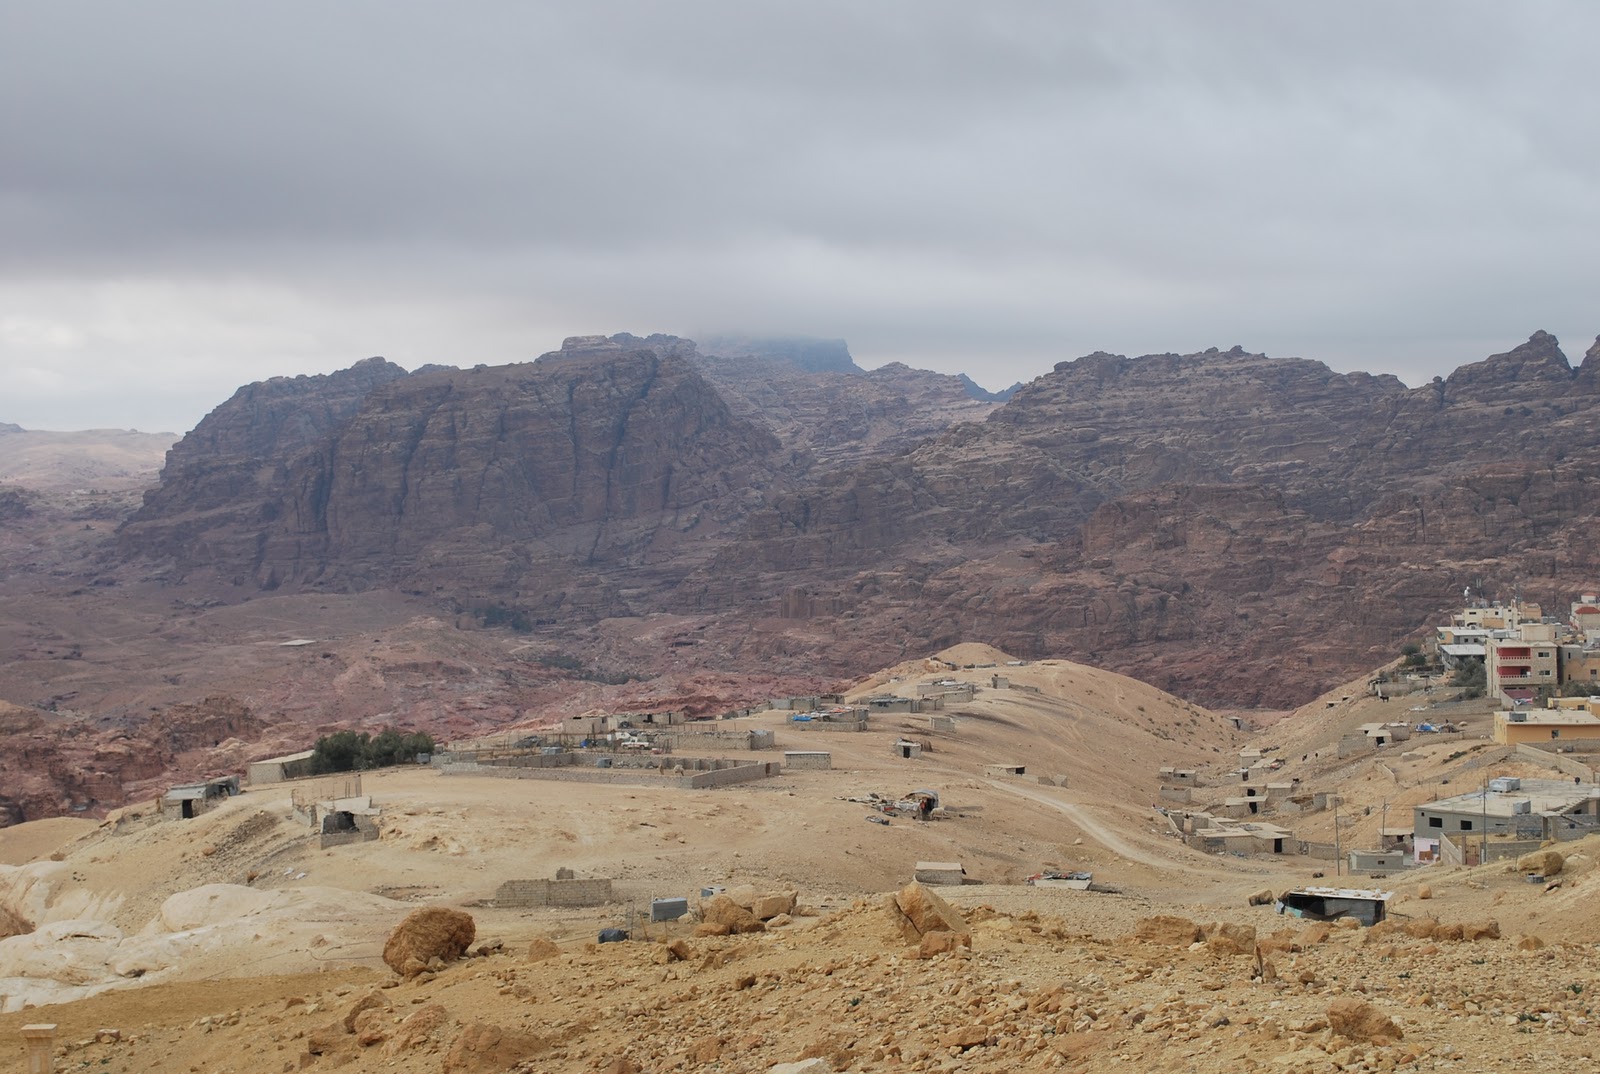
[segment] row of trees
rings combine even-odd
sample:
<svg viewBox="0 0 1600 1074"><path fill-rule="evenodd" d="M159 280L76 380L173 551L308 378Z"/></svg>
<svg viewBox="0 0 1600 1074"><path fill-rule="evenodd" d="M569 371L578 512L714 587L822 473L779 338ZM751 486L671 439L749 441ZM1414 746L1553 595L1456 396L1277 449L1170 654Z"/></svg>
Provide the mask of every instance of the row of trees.
<svg viewBox="0 0 1600 1074"><path fill-rule="evenodd" d="M415 763L418 754L431 754L434 750L434 740L424 732L404 733L388 727L374 737L365 732L340 731L318 739L314 746L311 767L313 774L322 774L360 769L372 769L391 765Z"/></svg>

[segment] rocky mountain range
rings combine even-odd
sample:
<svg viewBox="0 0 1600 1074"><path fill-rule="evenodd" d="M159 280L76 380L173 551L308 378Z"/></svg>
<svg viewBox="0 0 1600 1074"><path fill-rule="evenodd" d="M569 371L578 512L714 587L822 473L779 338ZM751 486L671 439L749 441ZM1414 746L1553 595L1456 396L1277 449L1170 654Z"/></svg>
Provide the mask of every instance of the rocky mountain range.
<svg viewBox="0 0 1600 1074"><path fill-rule="evenodd" d="M471 608L506 606L538 629L576 635L595 621L677 614L709 667L775 667L842 675L965 638L982 638L1024 655L1064 654L1124 671L1209 703L1287 707L1383 658L1478 578L1557 604L1597 575L1590 530L1600 486L1600 343L1576 370L1543 331L1523 345L1413 389L1388 376L1337 373L1318 362L1228 351L1124 357L1101 353L1062 363L1003 402L974 398L960 379L895 367L860 373L842 347L766 353L748 340L714 356L676 337L578 337L532 364L408 374L376 358L329 377L270 381L242 389L172 449L160 485L118 535L123 556L187 577L206 571L257 587L348 591L390 585Z"/></svg>

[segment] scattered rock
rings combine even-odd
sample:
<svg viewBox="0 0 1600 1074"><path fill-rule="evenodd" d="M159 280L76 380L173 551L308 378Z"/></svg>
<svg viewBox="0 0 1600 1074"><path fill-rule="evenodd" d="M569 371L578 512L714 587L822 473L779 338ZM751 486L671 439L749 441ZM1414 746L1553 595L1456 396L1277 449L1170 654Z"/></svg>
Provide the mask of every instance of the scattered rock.
<svg viewBox="0 0 1600 1074"><path fill-rule="evenodd" d="M1204 933L1200 926L1192 920L1170 915L1158 915L1139 920L1133 937L1144 942L1173 946L1188 946L1204 939Z"/></svg>
<svg viewBox="0 0 1600 1074"><path fill-rule="evenodd" d="M1255 926L1239 925L1228 923L1216 923L1206 930L1206 946L1212 953L1222 955L1249 955L1255 952L1257 940Z"/></svg>
<svg viewBox="0 0 1600 1074"><path fill-rule="evenodd" d="M918 946L916 958L925 959L952 952L964 947L971 948L971 933L955 933L942 930L934 930L923 935Z"/></svg>
<svg viewBox="0 0 1600 1074"><path fill-rule="evenodd" d="M431 1041L434 1032L449 1020L449 1015L445 1008L437 1004L430 1004L420 1008L403 1020L396 1029L386 1049L388 1054L392 1057Z"/></svg>
<svg viewBox="0 0 1600 1074"><path fill-rule="evenodd" d="M1433 892L1430 884L1423 884L1418 889L1416 897L1420 900L1429 900L1433 898Z"/></svg>
<svg viewBox="0 0 1600 1074"><path fill-rule="evenodd" d="M765 924L748 909L740 905L726 894L718 894L701 903L702 926L709 926L719 931L706 934L725 935L732 933L749 933L765 931ZM696 934L701 935L701 929L697 927Z"/></svg>
<svg viewBox="0 0 1600 1074"><path fill-rule="evenodd" d="M464 1028L449 1049L443 1061L443 1074L498 1074L527 1058L548 1049L548 1044L536 1035L482 1023L471 1023Z"/></svg>
<svg viewBox="0 0 1600 1074"><path fill-rule="evenodd" d="M1336 1034L1361 1043L1387 1044L1402 1039L1404 1034L1390 1018L1368 1002L1351 998L1341 998L1332 1002L1327 1010L1327 1024Z"/></svg>
<svg viewBox="0 0 1600 1074"><path fill-rule="evenodd" d="M379 992L373 991L362 996L348 1009L342 1021L343 1026L346 1032L354 1033L357 1019L363 1012L375 1008L382 1009L388 1006L387 1000Z"/></svg>
<svg viewBox="0 0 1600 1074"><path fill-rule="evenodd" d="M835 1068L827 1060L820 1058L809 1058L794 1062L777 1064L769 1068L768 1074L833 1074Z"/></svg>
<svg viewBox="0 0 1600 1074"><path fill-rule="evenodd" d="M1277 900L1275 893L1269 889L1264 889L1249 896L1247 900L1249 906L1273 905Z"/></svg>

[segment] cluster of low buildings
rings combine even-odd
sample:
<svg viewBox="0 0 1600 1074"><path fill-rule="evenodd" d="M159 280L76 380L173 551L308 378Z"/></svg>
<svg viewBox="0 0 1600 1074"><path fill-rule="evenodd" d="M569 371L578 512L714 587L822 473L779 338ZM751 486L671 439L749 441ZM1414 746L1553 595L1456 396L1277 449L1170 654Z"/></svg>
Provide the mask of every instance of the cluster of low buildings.
<svg viewBox="0 0 1600 1074"><path fill-rule="evenodd" d="M1478 602L1456 612L1449 625L1437 627L1436 640L1442 664L1451 671L1481 663L1485 669L1488 694L1509 706L1530 705L1540 697L1562 692L1572 684L1592 684L1600 694L1600 594L1585 593L1571 603L1567 620L1545 615L1539 604L1514 599L1508 602Z"/></svg>

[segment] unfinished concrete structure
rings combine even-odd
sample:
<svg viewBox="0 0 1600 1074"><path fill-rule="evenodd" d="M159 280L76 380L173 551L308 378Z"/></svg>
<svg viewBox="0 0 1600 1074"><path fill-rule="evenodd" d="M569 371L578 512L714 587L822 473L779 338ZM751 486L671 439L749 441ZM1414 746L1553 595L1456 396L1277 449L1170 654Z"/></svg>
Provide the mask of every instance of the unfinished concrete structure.
<svg viewBox="0 0 1600 1074"><path fill-rule="evenodd" d="M1184 838L1185 843L1207 853L1249 855L1298 853L1299 847L1291 831L1274 824L1262 822L1242 822L1203 813L1192 815L1191 830Z"/></svg>
<svg viewBox="0 0 1600 1074"><path fill-rule="evenodd" d="M248 782L252 787L312 776L311 765L315 750L306 750L295 753L251 762L246 773Z"/></svg>
<svg viewBox="0 0 1600 1074"><path fill-rule="evenodd" d="M959 862L938 862L918 861L914 868L914 881L930 885L957 886L962 884L966 875L964 868Z"/></svg>
<svg viewBox="0 0 1600 1074"><path fill-rule="evenodd" d="M492 901L494 906L516 908L555 907L583 907L601 905L612 901L612 880L608 878L558 878L552 879L507 880L500 885Z"/></svg>
<svg viewBox="0 0 1600 1074"><path fill-rule="evenodd" d="M954 680L940 680L936 682L917 684L918 697L942 697L948 702L969 702L974 699L976 690L975 684Z"/></svg>
<svg viewBox="0 0 1600 1074"><path fill-rule="evenodd" d="M892 744L891 751L894 755L903 759L913 759L920 758L923 750L922 744L911 740L903 739L898 739Z"/></svg>
<svg viewBox="0 0 1600 1074"><path fill-rule="evenodd" d="M1285 892L1278 903L1281 912L1305 919L1327 921L1349 917L1366 926L1372 926L1386 919L1388 903L1394 893L1372 890L1309 887Z"/></svg>
<svg viewBox="0 0 1600 1074"><path fill-rule="evenodd" d="M171 788L164 794L160 802L160 811L163 817L189 819L209 810L224 800L239 793L240 785L239 777L231 776L190 784L178 785Z"/></svg>
<svg viewBox="0 0 1600 1074"><path fill-rule="evenodd" d="M831 753L826 751L785 751L784 756L784 766L786 770L822 770L831 769Z"/></svg>
<svg viewBox="0 0 1600 1074"><path fill-rule="evenodd" d="M1351 850L1348 855L1349 870L1352 874L1363 873L1371 875L1387 875L1414 867L1411 854L1404 850Z"/></svg>
<svg viewBox="0 0 1600 1074"><path fill-rule="evenodd" d="M1007 764L984 764L984 775L994 778L1013 777L1025 775L1026 771L1026 765L1006 763Z"/></svg>
<svg viewBox="0 0 1600 1074"><path fill-rule="evenodd" d="M706 789L778 776L784 766L778 763L741 759L654 756L650 754L594 754L570 751L547 754L529 752L513 756L498 756L479 761L470 753L437 754L433 763L444 775L504 778L674 787L686 789Z"/></svg>

